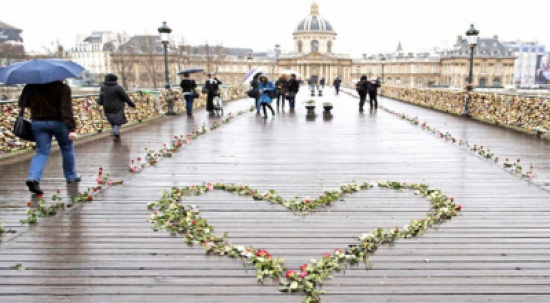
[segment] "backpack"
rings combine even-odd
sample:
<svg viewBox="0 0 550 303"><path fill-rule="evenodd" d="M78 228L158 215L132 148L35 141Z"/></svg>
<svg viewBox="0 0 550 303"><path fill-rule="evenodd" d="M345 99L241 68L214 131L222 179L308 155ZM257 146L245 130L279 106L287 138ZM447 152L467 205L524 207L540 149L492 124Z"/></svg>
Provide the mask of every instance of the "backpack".
<svg viewBox="0 0 550 303"><path fill-rule="evenodd" d="M366 92L365 88L364 81L358 81L356 84L356 91L359 93L364 93Z"/></svg>

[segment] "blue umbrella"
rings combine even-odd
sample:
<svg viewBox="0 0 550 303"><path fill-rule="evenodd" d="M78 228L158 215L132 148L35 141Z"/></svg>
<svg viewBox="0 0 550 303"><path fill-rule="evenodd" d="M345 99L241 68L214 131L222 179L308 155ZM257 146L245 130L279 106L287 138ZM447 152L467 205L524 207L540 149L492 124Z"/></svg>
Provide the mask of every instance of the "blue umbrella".
<svg viewBox="0 0 550 303"><path fill-rule="evenodd" d="M7 84L43 84L78 76L85 70L85 68L71 61L67 61L59 59L38 59L34 60L14 63L4 68L0 69L0 82Z"/></svg>
<svg viewBox="0 0 550 303"><path fill-rule="evenodd" d="M201 72L205 69L201 68L188 68L190 69L185 69L178 72L177 73L178 75L188 73L196 73Z"/></svg>

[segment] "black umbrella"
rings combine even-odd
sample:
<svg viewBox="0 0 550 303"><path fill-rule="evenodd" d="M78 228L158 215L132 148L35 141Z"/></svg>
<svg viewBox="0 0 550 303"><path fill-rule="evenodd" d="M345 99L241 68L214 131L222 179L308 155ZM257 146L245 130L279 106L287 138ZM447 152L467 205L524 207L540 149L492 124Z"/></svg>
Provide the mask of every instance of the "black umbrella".
<svg viewBox="0 0 550 303"><path fill-rule="evenodd" d="M178 72L176 73L179 75L187 73L196 73L204 71L204 69L202 68L188 68L190 69L185 69Z"/></svg>

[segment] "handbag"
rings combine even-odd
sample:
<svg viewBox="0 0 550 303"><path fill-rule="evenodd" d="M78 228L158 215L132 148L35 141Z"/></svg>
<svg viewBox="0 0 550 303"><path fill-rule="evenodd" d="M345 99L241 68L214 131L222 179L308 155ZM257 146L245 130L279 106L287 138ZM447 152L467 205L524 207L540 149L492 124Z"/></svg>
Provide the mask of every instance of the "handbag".
<svg viewBox="0 0 550 303"><path fill-rule="evenodd" d="M32 122L24 117L25 108L23 106L20 110L18 117L17 117L14 125L13 132L16 136L24 140L30 141L34 142L35 140L34 135L32 129Z"/></svg>
<svg viewBox="0 0 550 303"><path fill-rule="evenodd" d="M274 89L273 91L267 91L267 96L268 94L269 98L273 99L277 98L277 93Z"/></svg>
<svg viewBox="0 0 550 303"><path fill-rule="evenodd" d="M194 89L192 89L190 93L191 97L194 98L199 98L199 93Z"/></svg>

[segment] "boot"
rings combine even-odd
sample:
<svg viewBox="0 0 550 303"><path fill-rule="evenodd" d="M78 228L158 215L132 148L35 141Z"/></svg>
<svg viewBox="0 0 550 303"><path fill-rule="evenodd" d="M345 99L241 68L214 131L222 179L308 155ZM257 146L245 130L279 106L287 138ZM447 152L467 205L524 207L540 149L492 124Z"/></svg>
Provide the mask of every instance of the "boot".
<svg viewBox="0 0 550 303"><path fill-rule="evenodd" d="M29 191L38 195L42 195L44 192L41 190L39 182L34 180L28 180L27 179L26 184L28 187Z"/></svg>

